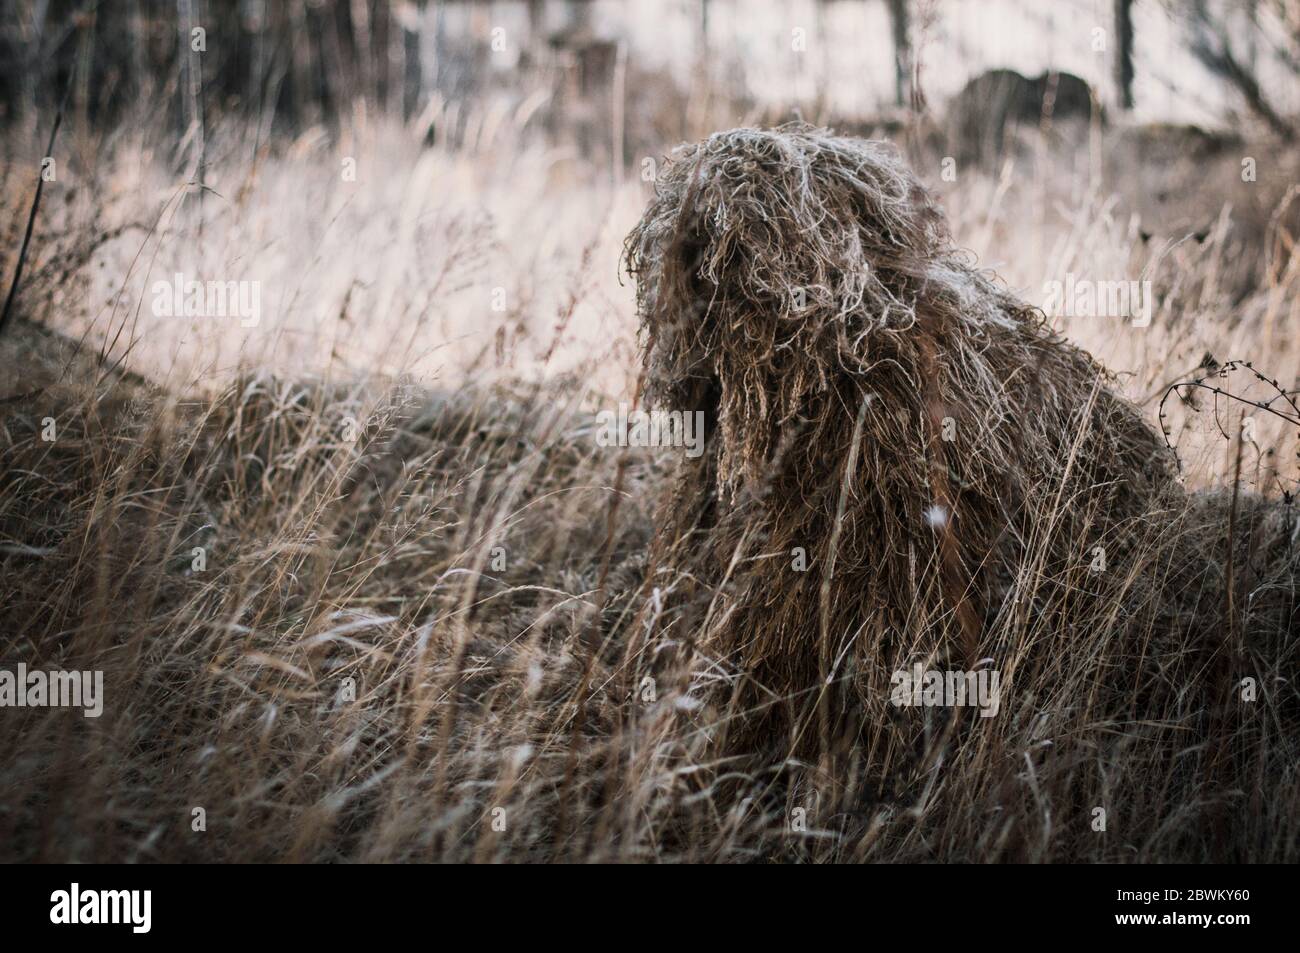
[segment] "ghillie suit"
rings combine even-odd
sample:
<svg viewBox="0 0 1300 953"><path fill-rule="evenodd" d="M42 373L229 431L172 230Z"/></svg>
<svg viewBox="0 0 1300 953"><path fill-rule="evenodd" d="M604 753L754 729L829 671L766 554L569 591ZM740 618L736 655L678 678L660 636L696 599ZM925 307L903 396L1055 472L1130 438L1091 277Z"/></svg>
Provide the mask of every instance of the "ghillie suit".
<svg viewBox="0 0 1300 953"><path fill-rule="evenodd" d="M681 462L675 484L659 510L651 568L671 640L697 650L730 674L731 747L822 758L867 750L867 761L895 757L871 745L888 732L891 673L917 660L948 669L997 664L1025 697L1052 685L1052 670L1073 658L1062 653L1108 618L1142 645L1105 644L1098 667L1132 657L1184 671L1196 661L1152 637L1165 615L1141 581L1151 553L1187 508L1169 452L1133 406L1113 391L1102 367L1047 328L1042 315L999 287L952 245L939 207L887 146L795 124L770 131L735 129L678 149L659 176L655 197L626 242L627 264L637 281L647 404L707 414L706 453Z"/></svg>

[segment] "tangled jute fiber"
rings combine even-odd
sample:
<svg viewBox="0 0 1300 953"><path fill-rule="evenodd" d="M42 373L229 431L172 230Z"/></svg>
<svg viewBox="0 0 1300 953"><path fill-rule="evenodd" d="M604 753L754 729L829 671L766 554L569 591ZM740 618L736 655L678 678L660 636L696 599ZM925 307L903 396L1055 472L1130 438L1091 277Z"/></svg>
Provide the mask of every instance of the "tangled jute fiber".
<svg viewBox="0 0 1300 953"><path fill-rule="evenodd" d="M957 668L1006 663L1012 638L1059 641L1040 653L1046 664L1102 612L1148 637L1165 613L1137 586L1164 532L1188 518L1172 455L1135 407L1117 394L1100 365L1049 329L1041 312L1014 298L954 247L937 203L886 143L848 139L799 123L770 130L736 129L678 149L660 172L654 197L626 242L626 263L637 284L647 404L706 414L706 451L696 460L685 459L658 514L652 563L676 640L702 652L738 679L736 731L808 752L861 736L888 696L890 672L917 658ZM1186 654L1157 644L1132 653L1155 660Z"/></svg>

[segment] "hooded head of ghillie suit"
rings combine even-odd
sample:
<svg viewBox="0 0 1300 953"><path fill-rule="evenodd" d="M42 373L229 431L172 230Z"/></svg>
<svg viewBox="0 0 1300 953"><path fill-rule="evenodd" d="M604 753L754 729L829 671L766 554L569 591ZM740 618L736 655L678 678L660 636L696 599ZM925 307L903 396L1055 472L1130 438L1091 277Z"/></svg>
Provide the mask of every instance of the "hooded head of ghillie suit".
<svg viewBox="0 0 1300 953"><path fill-rule="evenodd" d="M890 672L916 661L971 668L1001 652L987 637L999 615L1037 613L1067 620L1069 605L1095 587L1097 554L1119 559L1136 523L1174 486L1172 461L1159 437L1109 385L1101 367L1046 327L1042 315L999 287L951 244L940 208L887 144L843 138L801 124L768 131L738 128L679 149L659 175L655 196L625 245L628 267L637 280L647 404L707 414L705 454L682 461L674 489L659 511L654 581L676 606L674 637L699 649L744 682L742 723L801 752L859 735L890 694Z"/></svg>

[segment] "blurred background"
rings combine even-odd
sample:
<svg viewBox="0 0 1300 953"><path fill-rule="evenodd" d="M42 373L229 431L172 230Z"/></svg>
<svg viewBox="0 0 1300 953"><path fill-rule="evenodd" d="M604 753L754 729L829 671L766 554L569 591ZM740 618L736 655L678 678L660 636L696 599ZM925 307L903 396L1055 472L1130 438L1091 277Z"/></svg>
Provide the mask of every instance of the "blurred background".
<svg viewBox="0 0 1300 953"><path fill-rule="evenodd" d="M575 375L608 396L636 389L634 291L619 267L622 241L652 191L657 170L675 145L738 125L804 120L895 142L946 206L956 240L1030 302L1043 306L1049 285L1070 279L1151 282L1155 308L1149 328L1115 317L1049 313L1049 320L1115 370L1126 393L1152 412L1166 385L1214 360L1267 355L1271 375L1295 386L1297 124L1300 120L1300 3L1295 0L788 0L528 0L389 2L378 0L179 0L175 2L0 0L0 218L6 230L0 273L9 286L38 178L46 180L18 302L25 314L98 342L143 373L189 389L209 386L250 363L298 372L407 374L431 381ZM258 283L260 322L157 315L150 289L176 275Z"/></svg>
<svg viewBox="0 0 1300 953"><path fill-rule="evenodd" d="M54 106L70 81L74 113L100 121L117 119L143 100L183 124L193 120L190 86L197 84L207 109L240 110L278 129L345 125L359 114L381 112L424 124L430 134L459 144L485 131L468 108L444 114L449 104L484 101L553 140L570 141L586 154L614 149L625 165L660 141L694 137L709 105L722 102L730 113L781 116L795 109L832 123L863 123L943 106L989 70L1012 69L1031 77L1053 69L1085 83L1101 104L1141 122L1180 122L1228 130L1248 116L1287 136L1299 105L1300 13L1288 0L1063 0L1049 4L1027 0L727 0L433 0L391 3L380 0L203 0L94 2L6 0L0 36L0 105L8 121ZM188 49L194 28L211 35L201 50Z"/></svg>

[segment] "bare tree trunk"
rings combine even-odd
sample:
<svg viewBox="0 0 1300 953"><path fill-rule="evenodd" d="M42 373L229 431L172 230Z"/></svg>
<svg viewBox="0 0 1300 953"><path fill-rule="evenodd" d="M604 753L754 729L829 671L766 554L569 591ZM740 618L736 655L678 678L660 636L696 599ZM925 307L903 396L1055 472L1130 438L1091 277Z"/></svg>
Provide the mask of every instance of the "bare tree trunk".
<svg viewBox="0 0 1300 953"><path fill-rule="evenodd" d="M908 0L888 0L888 6L895 63L896 105L901 108L907 105L910 98L911 64L912 57L910 40Z"/></svg>
<svg viewBox="0 0 1300 953"><path fill-rule="evenodd" d="M1134 38L1132 18L1132 0L1114 0L1114 30L1116 38L1116 52L1114 65L1118 105L1126 111L1134 106L1132 91L1134 76Z"/></svg>
<svg viewBox="0 0 1300 953"><path fill-rule="evenodd" d="M611 123L612 127L611 178L616 187L622 179L624 166L626 75L627 46L625 40L619 40L617 44L611 93L612 105Z"/></svg>
<svg viewBox="0 0 1300 953"><path fill-rule="evenodd" d="M1292 123L1274 107L1254 70L1240 60L1233 50L1227 14L1217 16L1212 14L1207 4L1202 0L1193 6L1191 20L1191 50L1207 68L1231 84L1243 98L1249 108L1268 125L1273 132L1288 142L1294 141L1296 131Z"/></svg>
<svg viewBox="0 0 1300 953"><path fill-rule="evenodd" d="M368 107L378 103L376 80L373 67L377 59L373 54L370 16L368 4L368 0L352 0L350 7L350 36L355 73L358 78L358 91Z"/></svg>
<svg viewBox="0 0 1300 953"><path fill-rule="evenodd" d="M195 152L193 177L190 184L197 190L198 219L198 234L201 241L203 230L203 209L206 153L205 127L202 91L202 68L200 54L195 48L195 29L198 25L194 7L195 0L178 0L178 12L180 24L182 45L181 52L185 81L183 94L186 102L187 136L192 134Z"/></svg>
<svg viewBox="0 0 1300 953"><path fill-rule="evenodd" d="M309 46L311 41L308 27L304 0L291 0L290 7L289 41L291 53L294 122L305 123L309 108L309 100L313 94L310 64Z"/></svg>

